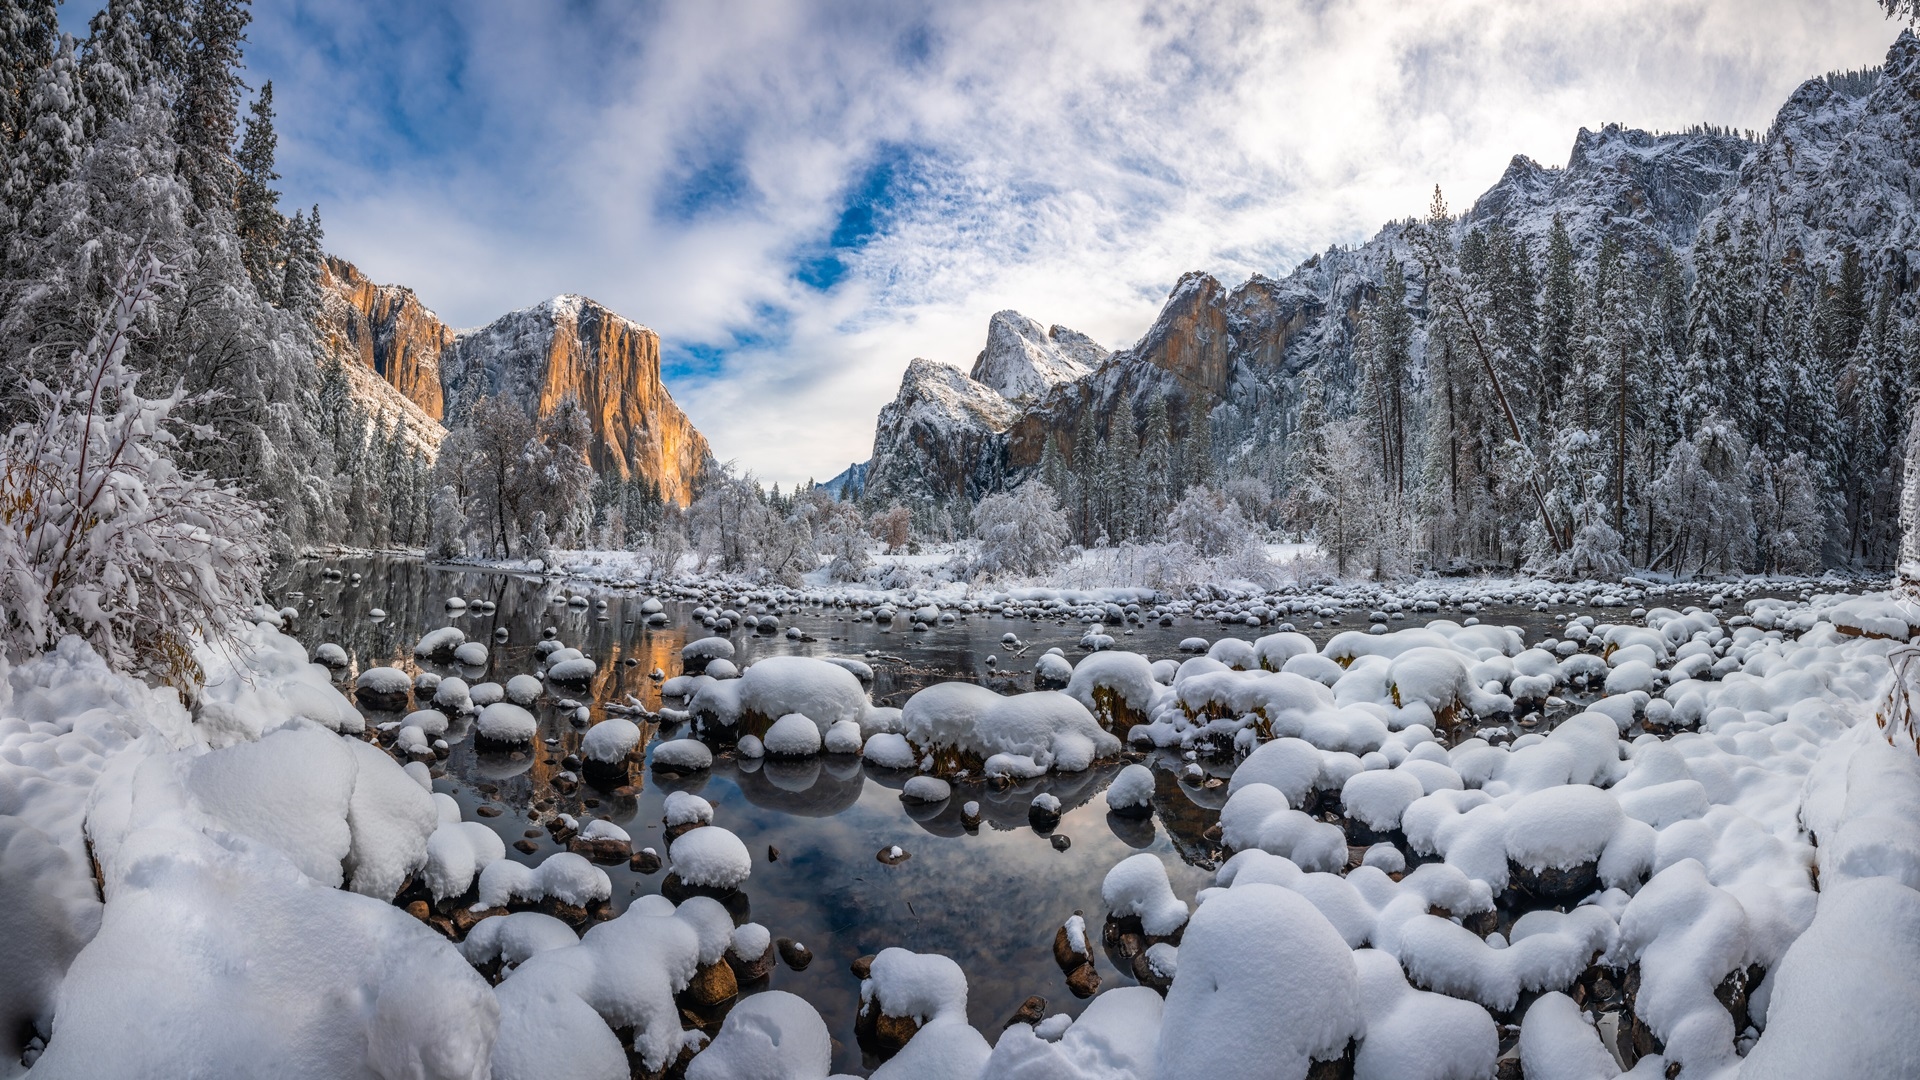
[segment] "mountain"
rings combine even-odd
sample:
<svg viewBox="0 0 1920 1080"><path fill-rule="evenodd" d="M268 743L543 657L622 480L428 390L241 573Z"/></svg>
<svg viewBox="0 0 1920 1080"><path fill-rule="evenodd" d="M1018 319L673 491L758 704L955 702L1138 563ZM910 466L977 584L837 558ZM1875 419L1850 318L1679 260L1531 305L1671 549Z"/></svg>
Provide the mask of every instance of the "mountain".
<svg viewBox="0 0 1920 1080"><path fill-rule="evenodd" d="M329 256L322 267L322 333L329 350L357 360L358 365L375 373L434 420L440 420L444 414L439 365L440 355L456 335L405 286L373 284L353 263Z"/></svg>
<svg viewBox="0 0 1920 1080"><path fill-rule="evenodd" d="M1784 104L1764 142L1742 165L1736 186L1712 215L1709 228L1725 222L1735 233L1744 222L1756 226L1773 256L1788 265L1816 270L1836 268L1845 247L1859 248L1873 273L1891 275L1890 285L1901 294L1911 291L1920 272L1920 42L1908 31L1895 42L1883 67L1807 80Z"/></svg>
<svg viewBox="0 0 1920 1080"><path fill-rule="evenodd" d="M674 402L661 380L659 338L652 330L615 313L587 297L567 294L503 316L485 327L460 334L440 358L449 422L458 424L479 397L504 394L538 416L551 411L567 394L576 396L589 414L595 438L591 461L602 475L646 476L658 484L663 498L684 504L690 500L694 482L712 455L706 440Z"/></svg>
<svg viewBox="0 0 1920 1080"><path fill-rule="evenodd" d="M1108 355L1064 350L1032 320L1006 311L993 316L973 378L1011 400L1018 414L1004 423L952 415L953 430L967 432L969 464L960 469L923 451L922 440L902 439L898 419L904 403L924 398L925 373L910 366L900 394L877 425L870 492L887 497L945 502L978 498L997 474L1017 475L1038 465L1049 440L1070 465L1081 414L1088 409L1102 438L1123 394L1141 419L1153 398L1165 398L1175 439L1190 438L1199 415L1209 418L1211 450L1221 462L1276 481L1283 448L1293 429L1304 374L1314 373L1338 412L1350 411L1357 386L1352 354L1358 311L1381 289L1389 260L1404 267L1415 320L1424 322L1421 274L1410 249L1410 221L1397 221L1357 247L1331 247L1278 279L1258 274L1233 289L1206 273L1190 272L1179 279L1149 330L1131 347ZM1611 125L1578 132L1565 167L1550 167L1517 155L1501 178L1456 220L1457 234L1499 226L1523 242L1540 259L1556 217L1569 232L1580 268L1591 272L1605 235L1617 239L1629 256L1645 266L1670 253L1687 254L1699 226L1736 184L1756 145L1750 137L1711 128L1663 135Z"/></svg>
<svg viewBox="0 0 1920 1080"><path fill-rule="evenodd" d="M341 357L352 374L349 388L373 415L393 413L410 417L409 425L436 448L447 426L458 426L479 397L505 394L533 415L544 415L568 395L576 396L589 414L595 436L590 458L600 474L625 478L641 474L658 485L662 497L684 505L711 455L706 440L674 402L661 379L658 335L586 297L564 295L504 316L477 330L452 331L405 286L374 284L349 262L329 257L322 278L322 333L330 355Z"/></svg>
<svg viewBox="0 0 1920 1080"><path fill-rule="evenodd" d="M1005 432L1021 414L1018 407L989 386L948 365L917 357L909 365L896 398L881 408L876 426L874 455L865 472L867 496L945 502L957 494L970 500L1000 488L1006 480Z"/></svg>
<svg viewBox="0 0 1920 1080"><path fill-rule="evenodd" d="M986 347L977 355L970 377L1011 401L1040 398L1056 386L1083 378L1107 358L1108 352L1084 334L1056 325L1048 329L1016 311L1006 310L994 314L989 322Z"/></svg>

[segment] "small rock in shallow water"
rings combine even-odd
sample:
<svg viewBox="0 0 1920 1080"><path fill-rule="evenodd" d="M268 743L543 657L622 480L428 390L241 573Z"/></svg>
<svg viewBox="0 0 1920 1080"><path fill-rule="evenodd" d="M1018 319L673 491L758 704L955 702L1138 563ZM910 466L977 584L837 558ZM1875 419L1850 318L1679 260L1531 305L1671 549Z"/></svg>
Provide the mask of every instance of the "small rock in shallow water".
<svg viewBox="0 0 1920 1080"><path fill-rule="evenodd" d="M1046 1016L1047 999L1038 995L1028 997L1005 1026L1011 1026L1015 1024L1032 1024L1040 1022Z"/></svg>
<svg viewBox="0 0 1920 1080"><path fill-rule="evenodd" d="M1051 837L1050 842L1054 849L1060 851L1067 851L1071 845L1071 839L1063 834L1056 834Z"/></svg>
<svg viewBox="0 0 1920 1080"><path fill-rule="evenodd" d="M787 938L779 938L776 942L776 947L784 964L792 970L801 972L812 962L813 954L805 945Z"/></svg>
<svg viewBox="0 0 1920 1080"><path fill-rule="evenodd" d="M531 854L537 851L537 844L532 840L523 838L517 841L512 845L515 849L527 854Z"/></svg>
<svg viewBox="0 0 1920 1080"><path fill-rule="evenodd" d="M497 817L502 813L502 809L498 806L490 804L486 804L477 808L475 812L477 816L488 818Z"/></svg>
<svg viewBox="0 0 1920 1080"><path fill-rule="evenodd" d="M769 844L767 857L769 863L777 862L780 857L779 849Z"/></svg>
<svg viewBox="0 0 1920 1080"><path fill-rule="evenodd" d="M897 845L881 849L876 856L879 861L887 865L898 865L911 857L910 853Z"/></svg>
<svg viewBox="0 0 1920 1080"><path fill-rule="evenodd" d="M872 964L876 957L872 953L856 958L850 965L850 971L856 979L864 980L870 977Z"/></svg>
<svg viewBox="0 0 1920 1080"><path fill-rule="evenodd" d="M633 871L644 874L653 874L661 868L662 862L660 856L651 848L646 848L633 854L629 862L630 867Z"/></svg>

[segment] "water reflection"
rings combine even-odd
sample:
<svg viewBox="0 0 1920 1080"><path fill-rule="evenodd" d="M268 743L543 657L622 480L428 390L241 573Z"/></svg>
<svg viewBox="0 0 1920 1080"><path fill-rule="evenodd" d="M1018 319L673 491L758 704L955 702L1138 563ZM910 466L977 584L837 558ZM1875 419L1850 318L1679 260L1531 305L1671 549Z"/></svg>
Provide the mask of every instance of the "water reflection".
<svg viewBox="0 0 1920 1080"><path fill-rule="evenodd" d="M375 663L499 683L537 669L534 647L549 631L599 664L590 686L574 693L551 686L533 708L539 727L533 745L509 752L476 751L466 721L453 724L435 786L502 835L513 858L532 864L562 848L540 824L556 813L608 818L631 834L635 851L649 847L666 856L663 799L672 790L699 794L716 806L715 823L736 832L754 856L753 874L729 908L811 948L816 960L802 973L779 966L764 985L799 993L819 1009L836 1038L835 1070L863 1066L853 1027L859 986L847 968L859 956L893 945L948 954L968 972L970 1020L991 1037L1030 994L1044 995L1051 1011L1077 1014L1085 1003L1070 994L1050 951L1055 929L1077 909L1097 923L1103 912L1100 885L1109 867L1140 850L1161 856L1177 893L1187 898L1209 883L1217 848L1205 838L1228 791L1177 780L1178 755L1153 754L1156 787L1150 819L1111 816L1101 796L1119 765L999 787L963 783L940 805L905 804L898 795L910 774L869 766L852 757L754 761L722 753L710 772L678 777L656 774L643 764L583 774L576 756L588 725L575 722L573 700L588 707L590 725L630 697L654 711L662 704L654 673L679 675L681 646L706 632L690 621L691 604L667 602L668 626L647 627L639 594L605 594L606 609L566 604L570 592L537 577L427 566L411 559L351 559L298 564L281 593L302 592L294 633L310 648L336 641L350 656L344 679ZM974 615L923 633L857 621L844 609L802 608L778 616L805 638L735 632L736 663L782 654L860 657L874 669L873 700L894 706L929 682L965 677L1006 692L1030 689L1033 660L1056 644L1076 656L1082 625ZM1119 646L1157 658L1176 657L1183 637L1260 636L1260 629L1178 620L1119 636ZM415 660L412 649L422 633L448 625L489 646L487 664L470 668ZM643 874L620 865L609 868L616 910L662 888L668 873ZM1053 833L1071 840L1064 852L1028 825L1029 805L1043 791L1061 800L1063 817ZM1482 617L1526 623L1529 641L1551 632L1547 615L1487 611ZM1098 972L1108 986L1132 983L1131 971L1102 956ZM913 856L898 865L881 865L874 853L897 843ZM984 821L972 831L960 820L965 802L978 801ZM1028 642L1023 652L1008 651L999 638L1010 629ZM680 733L642 728L649 745ZM464 609L445 606L451 595L470 601ZM1311 631L1321 642L1343 627Z"/></svg>

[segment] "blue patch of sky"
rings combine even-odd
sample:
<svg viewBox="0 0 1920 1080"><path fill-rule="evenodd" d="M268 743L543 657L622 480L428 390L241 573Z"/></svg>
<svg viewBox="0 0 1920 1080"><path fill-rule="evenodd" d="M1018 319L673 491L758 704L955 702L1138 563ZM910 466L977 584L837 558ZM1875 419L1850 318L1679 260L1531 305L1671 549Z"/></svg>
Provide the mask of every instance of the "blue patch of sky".
<svg viewBox="0 0 1920 1080"><path fill-rule="evenodd" d="M668 221L685 224L709 215L737 210L750 203L757 195L744 163L744 148L736 137L708 145L687 147L680 156L685 166L666 178L654 197L654 215Z"/></svg>
<svg viewBox="0 0 1920 1080"><path fill-rule="evenodd" d="M727 361L732 354L743 351L778 351L790 341L792 330L792 313L784 307L762 301L753 305L746 321L728 328L720 340L688 342L662 342L663 376L670 382L674 380L702 381L719 377L724 371Z"/></svg>
<svg viewBox="0 0 1920 1080"><path fill-rule="evenodd" d="M899 211L911 194L925 157L924 151L902 144L881 145L849 187L835 226L823 244L810 246L796 253L794 279L819 291L829 291L850 273L849 258L885 228L889 218Z"/></svg>

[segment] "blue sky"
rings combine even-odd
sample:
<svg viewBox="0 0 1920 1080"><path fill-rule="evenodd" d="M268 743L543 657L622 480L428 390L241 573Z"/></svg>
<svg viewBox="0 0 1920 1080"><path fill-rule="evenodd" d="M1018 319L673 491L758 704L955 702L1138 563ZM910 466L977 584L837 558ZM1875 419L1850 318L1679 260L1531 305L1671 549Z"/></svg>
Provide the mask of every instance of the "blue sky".
<svg viewBox="0 0 1920 1080"><path fill-rule="evenodd" d="M671 392L726 458L780 483L827 477L870 451L873 418L912 356L970 365L992 312L1008 306L1123 348L1144 331L1180 273L1203 268L1235 283L1255 271L1277 276L1328 244L1359 242L1387 219L1421 212L1436 182L1461 206L1494 181L1515 152L1561 164L1578 128L1612 121L1665 130L1703 121L1762 128L1797 82L1827 70L1878 63L1896 32L1870 0L1389 0L918 2L591 2L258 0L248 56L250 82L275 81L286 205L320 204L330 247L380 280L407 284L453 325L472 326L561 292L583 292L662 333Z"/></svg>

